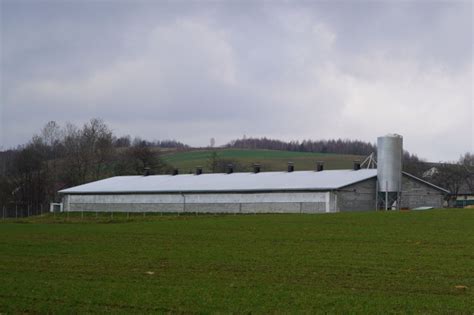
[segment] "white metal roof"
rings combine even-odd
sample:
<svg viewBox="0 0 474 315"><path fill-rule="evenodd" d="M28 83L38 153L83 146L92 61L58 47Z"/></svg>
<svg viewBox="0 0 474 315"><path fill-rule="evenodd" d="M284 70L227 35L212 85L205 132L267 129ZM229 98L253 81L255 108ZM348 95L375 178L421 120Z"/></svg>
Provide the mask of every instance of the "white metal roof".
<svg viewBox="0 0 474 315"><path fill-rule="evenodd" d="M362 169L360 170L327 170L318 172L312 171L277 172L245 173L219 174L206 174L196 175L190 174L176 175L122 176L113 177L58 191L63 194L94 193L125 193L196 192L267 191L300 190L327 190L336 189L377 176L377 169Z"/></svg>

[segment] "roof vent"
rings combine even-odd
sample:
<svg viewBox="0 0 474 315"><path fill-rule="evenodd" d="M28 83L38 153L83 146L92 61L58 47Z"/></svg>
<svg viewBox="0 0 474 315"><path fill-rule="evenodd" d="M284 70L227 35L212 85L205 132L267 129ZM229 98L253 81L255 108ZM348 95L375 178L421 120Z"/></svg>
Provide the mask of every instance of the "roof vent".
<svg viewBox="0 0 474 315"><path fill-rule="evenodd" d="M201 175L202 173L202 167L197 167L195 173L195 175Z"/></svg>
<svg viewBox="0 0 474 315"><path fill-rule="evenodd" d="M149 176L151 173L151 171L149 167L145 167L144 170L143 176Z"/></svg>
<svg viewBox="0 0 474 315"><path fill-rule="evenodd" d="M233 165L232 164L228 164L227 166L227 170L226 173L228 174L232 174L234 170L233 167Z"/></svg>
<svg viewBox="0 0 474 315"><path fill-rule="evenodd" d="M260 164L253 164L253 173L257 174L258 173L260 172L261 168Z"/></svg>
<svg viewBox="0 0 474 315"><path fill-rule="evenodd" d="M319 172L324 170L324 162L322 161L317 161L316 164L316 172Z"/></svg>
<svg viewBox="0 0 474 315"><path fill-rule="evenodd" d="M179 174L179 170L177 169L173 169L172 175L174 176Z"/></svg>
<svg viewBox="0 0 474 315"><path fill-rule="evenodd" d="M294 166L293 162L288 162L288 164L287 171L289 172L293 172L294 170Z"/></svg>
<svg viewBox="0 0 474 315"><path fill-rule="evenodd" d="M361 169L361 165L360 161L354 161L353 166L353 170L359 170Z"/></svg>

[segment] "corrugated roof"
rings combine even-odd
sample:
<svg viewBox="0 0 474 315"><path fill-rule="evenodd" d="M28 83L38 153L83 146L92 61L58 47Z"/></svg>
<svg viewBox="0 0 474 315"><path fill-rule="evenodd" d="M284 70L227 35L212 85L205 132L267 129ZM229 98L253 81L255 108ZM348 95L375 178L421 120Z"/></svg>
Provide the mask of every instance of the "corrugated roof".
<svg viewBox="0 0 474 315"><path fill-rule="evenodd" d="M377 176L377 169L362 169L360 170L328 170L319 172L311 171L277 172L245 173L219 174L206 174L196 175L190 174L176 175L122 176L113 177L58 191L63 194L94 193L144 193L185 192L219 192L272 191L299 190L327 190L336 189Z"/></svg>

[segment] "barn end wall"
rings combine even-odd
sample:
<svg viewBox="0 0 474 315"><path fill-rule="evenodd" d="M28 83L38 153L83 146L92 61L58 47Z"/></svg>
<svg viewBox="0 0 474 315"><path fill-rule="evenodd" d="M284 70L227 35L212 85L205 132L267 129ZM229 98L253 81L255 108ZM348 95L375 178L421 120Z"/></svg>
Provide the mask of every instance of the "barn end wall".
<svg viewBox="0 0 474 315"><path fill-rule="evenodd" d="M329 192L286 192L284 193L248 193L244 194L234 193L210 194L121 194L79 195L65 195L63 199L65 211L130 212L139 212L206 213L322 213L335 211L334 199Z"/></svg>
<svg viewBox="0 0 474 315"><path fill-rule="evenodd" d="M401 207L404 208L410 208L410 209L418 207L427 206L437 208L443 208L445 193L427 184L412 178L408 176L403 176L402 180L402 184Z"/></svg>
<svg viewBox="0 0 474 315"><path fill-rule="evenodd" d="M360 211L375 210L376 194L376 179L374 178L345 187L335 192L337 195L337 204L339 211ZM427 184L412 178L406 175L403 175L402 180L401 207L410 209L423 206L428 206L436 208L440 208L443 207L444 201L444 193L441 191Z"/></svg>

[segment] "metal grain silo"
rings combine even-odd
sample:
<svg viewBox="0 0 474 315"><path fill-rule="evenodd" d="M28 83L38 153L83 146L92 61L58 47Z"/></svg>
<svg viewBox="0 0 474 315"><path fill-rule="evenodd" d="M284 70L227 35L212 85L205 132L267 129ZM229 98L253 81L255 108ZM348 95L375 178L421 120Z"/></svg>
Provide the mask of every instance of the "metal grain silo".
<svg viewBox="0 0 474 315"><path fill-rule="evenodd" d="M379 197L382 202L383 208L388 209L399 208L401 199L402 170L403 140L402 136L395 134L391 134L377 138L377 178L378 186L377 188L380 195Z"/></svg>
<svg viewBox="0 0 474 315"><path fill-rule="evenodd" d="M402 165L403 143L402 136L395 134L390 134L382 137L378 137L377 146L377 175L379 186L379 192L399 192L401 187Z"/></svg>

